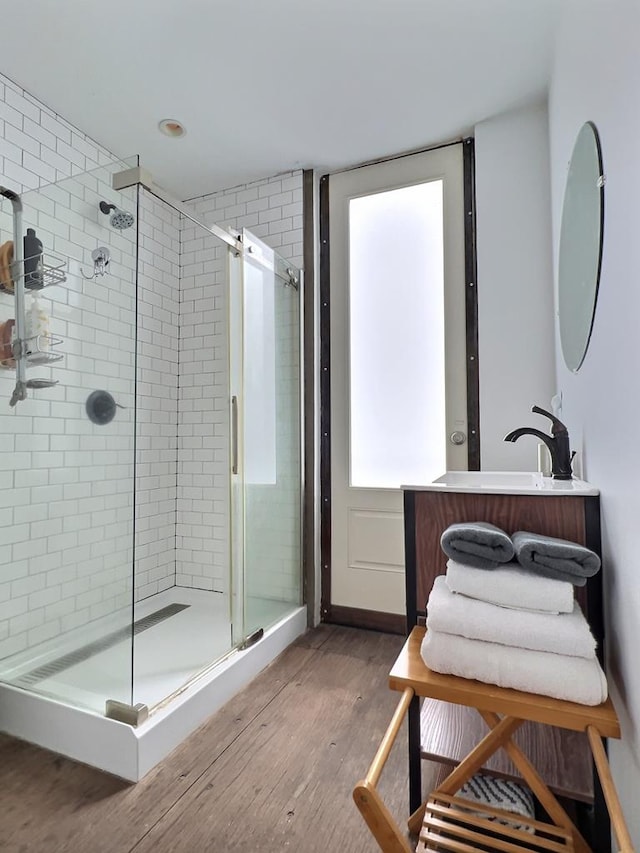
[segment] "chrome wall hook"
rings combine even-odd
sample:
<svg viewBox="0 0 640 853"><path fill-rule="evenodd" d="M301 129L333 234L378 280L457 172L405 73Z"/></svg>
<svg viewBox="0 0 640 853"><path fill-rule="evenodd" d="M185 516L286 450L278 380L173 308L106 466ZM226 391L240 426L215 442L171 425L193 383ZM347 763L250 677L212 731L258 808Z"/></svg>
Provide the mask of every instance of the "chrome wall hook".
<svg viewBox="0 0 640 853"><path fill-rule="evenodd" d="M291 268L286 268L286 275L288 276L288 280L285 280L284 285L291 287L297 291L299 286L299 277L295 273L295 271Z"/></svg>
<svg viewBox="0 0 640 853"><path fill-rule="evenodd" d="M105 247L99 247L92 251L91 255L94 265L94 271L92 275L86 275L83 269L80 270L85 279L93 279L105 275L108 271L110 260L110 251Z"/></svg>

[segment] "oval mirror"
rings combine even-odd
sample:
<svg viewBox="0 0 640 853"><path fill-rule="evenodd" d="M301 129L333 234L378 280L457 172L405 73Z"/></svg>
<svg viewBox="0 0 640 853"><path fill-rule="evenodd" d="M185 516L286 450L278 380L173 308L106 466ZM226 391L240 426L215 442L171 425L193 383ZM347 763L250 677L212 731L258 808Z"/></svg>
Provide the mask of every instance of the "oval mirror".
<svg viewBox="0 0 640 853"><path fill-rule="evenodd" d="M589 343L595 313L601 267L604 213L604 180L600 145L597 130L590 121L580 128L573 150L565 189L560 236L558 273L560 338L565 362L570 371L577 371L583 362Z"/></svg>

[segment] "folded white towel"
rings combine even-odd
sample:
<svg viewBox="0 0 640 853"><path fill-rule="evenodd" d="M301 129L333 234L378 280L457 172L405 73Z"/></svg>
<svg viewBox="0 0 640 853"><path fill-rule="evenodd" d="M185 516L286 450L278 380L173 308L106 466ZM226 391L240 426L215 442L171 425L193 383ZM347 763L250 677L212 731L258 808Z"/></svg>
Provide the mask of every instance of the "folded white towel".
<svg viewBox="0 0 640 853"><path fill-rule="evenodd" d="M574 592L572 584L531 574L517 563L507 563L490 571L482 571L449 559L447 566L446 579L450 590L484 601L505 607L555 613L572 613L574 606Z"/></svg>
<svg viewBox="0 0 640 853"><path fill-rule="evenodd" d="M427 628L464 637L523 648L591 659L595 656L596 643L579 605L575 602L573 613L555 614L523 611L499 606L451 592L444 576L436 577L427 605Z"/></svg>
<svg viewBox="0 0 640 853"><path fill-rule="evenodd" d="M506 646L434 631L427 631L421 647L422 657L428 667L439 673L455 675L488 683L592 706L600 704L607 699L607 684L605 676L596 658L592 660Z"/></svg>

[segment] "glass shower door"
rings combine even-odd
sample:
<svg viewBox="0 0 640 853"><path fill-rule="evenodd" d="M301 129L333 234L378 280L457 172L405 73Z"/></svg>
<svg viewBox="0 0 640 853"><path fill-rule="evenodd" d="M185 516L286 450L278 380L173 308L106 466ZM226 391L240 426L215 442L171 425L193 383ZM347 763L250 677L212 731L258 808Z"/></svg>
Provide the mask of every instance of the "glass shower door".
<svg viewBox="0 0 640 853"><path fill-rule="evenodd" d="M0 366L0 480L4 486L0 545L0 682L104 714L106 700L132 703L132 578L134 522L135 382L137 254L136 198L134 189L113 190L112 175L131 166L133 162L116 162L22 194L23 229L32 228L43 245L43 262L57 269L32 288L25 278L25 320L39 315L41 325L26 332L27 382L33 382L25 398L12 407L9 402L17 379L14 359L4 357ZM0 297L0 321L5 331L17 318L14 284L5 282ZM3 202L0 212L0 245L13 238L10 206ZM126 214L126 223L115 227L99 206L101 202L113 205ZM110 253L108 275L102 274L91 252ZM100 408L111 397L115 409Z"/></svg>
<svg viewBox="0 0 640 853"><path fill-rule="evenodd" d="M232 467L233 471L232 502L234 523L233 554L235 589L234 627L241 622L244 638L273 624L301 603L300 320L300 272L245 229L242 238L245 250L240 269L231 275L231 373Z"/></svg>

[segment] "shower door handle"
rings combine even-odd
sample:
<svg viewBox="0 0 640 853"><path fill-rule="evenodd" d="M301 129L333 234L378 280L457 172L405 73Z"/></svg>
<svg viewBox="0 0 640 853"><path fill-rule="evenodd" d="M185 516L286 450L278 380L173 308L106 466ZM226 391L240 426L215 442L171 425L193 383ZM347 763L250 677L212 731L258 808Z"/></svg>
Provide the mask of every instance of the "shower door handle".
<svg viewBox="0 0 640 853"><path fill-rule="evenodd" d="M237 398L234 394L231 399L231 420L232 442L231 452L232 454L232 474L238 474L238 407Z"/></svg>

